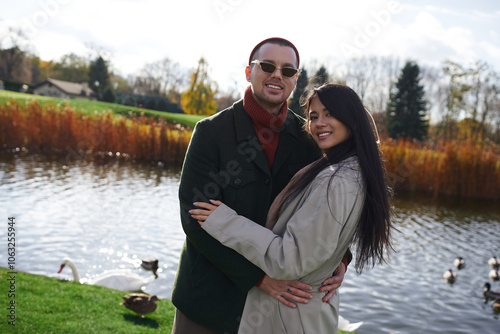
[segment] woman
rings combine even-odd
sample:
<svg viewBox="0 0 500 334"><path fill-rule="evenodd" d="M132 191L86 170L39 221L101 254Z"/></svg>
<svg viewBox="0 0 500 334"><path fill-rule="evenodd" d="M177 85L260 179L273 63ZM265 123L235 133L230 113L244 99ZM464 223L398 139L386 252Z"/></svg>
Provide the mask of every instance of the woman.
<svg viewBox="0 0 500 334"><path fill-rule="evenodd" d="M219 201L208 203L193 203L200 208L189 211L207 232L226 246L234 249L258 266L271 277L278 279L298 279L316 288L335 270L352 241L356 242L356 270L360 274L365 265L383 262L385 250L391 250L391 214L384 170L375 138L365 109L356 93L346 85L326 84L311 92L306 101L306 119L305 128L323 152L323 157L299 171L272 204L265 228L246 219ZM339 300L338 291L328 303L322 303L320 291L308 304L298 304L296 308L288 308L257 288L252 288L248 294L239 333L335 333L337 329Z"/></svg>

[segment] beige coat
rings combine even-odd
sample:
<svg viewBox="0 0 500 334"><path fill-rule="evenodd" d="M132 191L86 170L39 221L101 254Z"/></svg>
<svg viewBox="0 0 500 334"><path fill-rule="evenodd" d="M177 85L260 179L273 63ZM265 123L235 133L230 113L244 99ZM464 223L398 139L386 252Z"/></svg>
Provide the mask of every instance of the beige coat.
<svg viewBox="0 0 500 334"><path fill-rule="evenodd" d="M234 249L275 279L288 280L298 279L313 286L313 299L307 304L297 304L297 309L285 306L255 286L248 293L240 327L238 333L337 333L339 299L338 291L328 304L321 301L323 294L317 291L323 281L331 275L339 264L352 240L361 212L364 201L364 192L361 174L356 158L349 158L342 163L342 167L335 165L320 172L314 181L288 205L284 207L272 231L250 221L225 205L219 206L208 218L202 226L207 232L226 246ZM335 176L330 178L337 169Z"/></svg>

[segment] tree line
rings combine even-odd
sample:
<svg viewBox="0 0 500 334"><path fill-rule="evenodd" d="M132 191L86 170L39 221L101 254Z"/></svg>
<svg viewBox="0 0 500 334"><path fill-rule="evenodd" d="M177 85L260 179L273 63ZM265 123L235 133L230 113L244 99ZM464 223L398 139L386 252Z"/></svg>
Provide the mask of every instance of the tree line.
<svg viewBox="0 0 500 334"><path fill-rule="evenodd" d="M467 65L445 60L439 68L420 65L411 59L404 62L395 57L383 57L367 56L351 59L344 63L332 65L328 67L311 62L303 68L297 80L297 86L289 102L290 109L300 113L300 97L309 86L328 81L333 81L347 84L355 90L374 117L381 136L396 138L409 138L419 140L453 139L500 143L500 75L487 63L480 61ZM241 97L241 92L231 91L220 91L217 84L210 79L206 60L201 57L195 69L188 70L167 57L147 64L135 75L130 75L126 78L120 76L113 70L109 55L97 48L91 48L91 56L83 56L70 53L55 61L45 61L30 51L21 30L12 30L0 39L0 80L17 88L16 84L36 84L50 78L74 82L87 82L100 100L138 106L156 110L210 115L228 106Z"/></svg>

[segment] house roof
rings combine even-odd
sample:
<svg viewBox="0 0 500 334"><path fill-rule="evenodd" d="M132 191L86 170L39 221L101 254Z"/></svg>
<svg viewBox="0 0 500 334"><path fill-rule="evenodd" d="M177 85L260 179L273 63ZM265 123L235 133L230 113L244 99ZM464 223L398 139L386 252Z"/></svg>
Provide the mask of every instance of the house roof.
<svg viewBox="0 0 500 334"><path fill-rule="evenodd" d="M39 87L48 82L52 84L64 92L71 95L76 95L95 96L94 92L89 88L87 83L77 83L59 80L57 79L48 78L42 83L36 86Z"/></svg>

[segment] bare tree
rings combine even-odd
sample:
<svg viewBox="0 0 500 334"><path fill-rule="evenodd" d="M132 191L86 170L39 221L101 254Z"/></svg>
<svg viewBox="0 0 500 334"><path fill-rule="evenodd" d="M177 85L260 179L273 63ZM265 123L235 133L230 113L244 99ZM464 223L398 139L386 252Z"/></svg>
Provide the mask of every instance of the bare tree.
<svg viewBox="0 0 500 334"><path fill-rule="evenodd" d="M186 84L186 75L178 63L172 61L166 57L161 60L151 63L146 64L140 72L142 73L135 77L135 81L132 86L134 87L134 93L142 95L161 96L168 96L172 102L178 103L180 99L181 90Z"/></svg>
<svg viewBox="0 0 500 334"><path fill-rule="evenodd" d="M399 66L400 62L398 58L392 57L380 57L373 56L369 57L362 57L352 59L346 63L346 72L345 77L346 83L357 92L367 108L375 113L380 112L385 112L389 101L390 94L401 69Z"/></svg>
<svg viewBox="0 0 500 334"><path fill-rule="evenodd" d="M9 28L9 31L6 36L2 36L0 43L0 76L8 80L16 80L16 71L18 75L23 70L22 67L26 57L26 49L27 37L21 29Z"/></svg>

